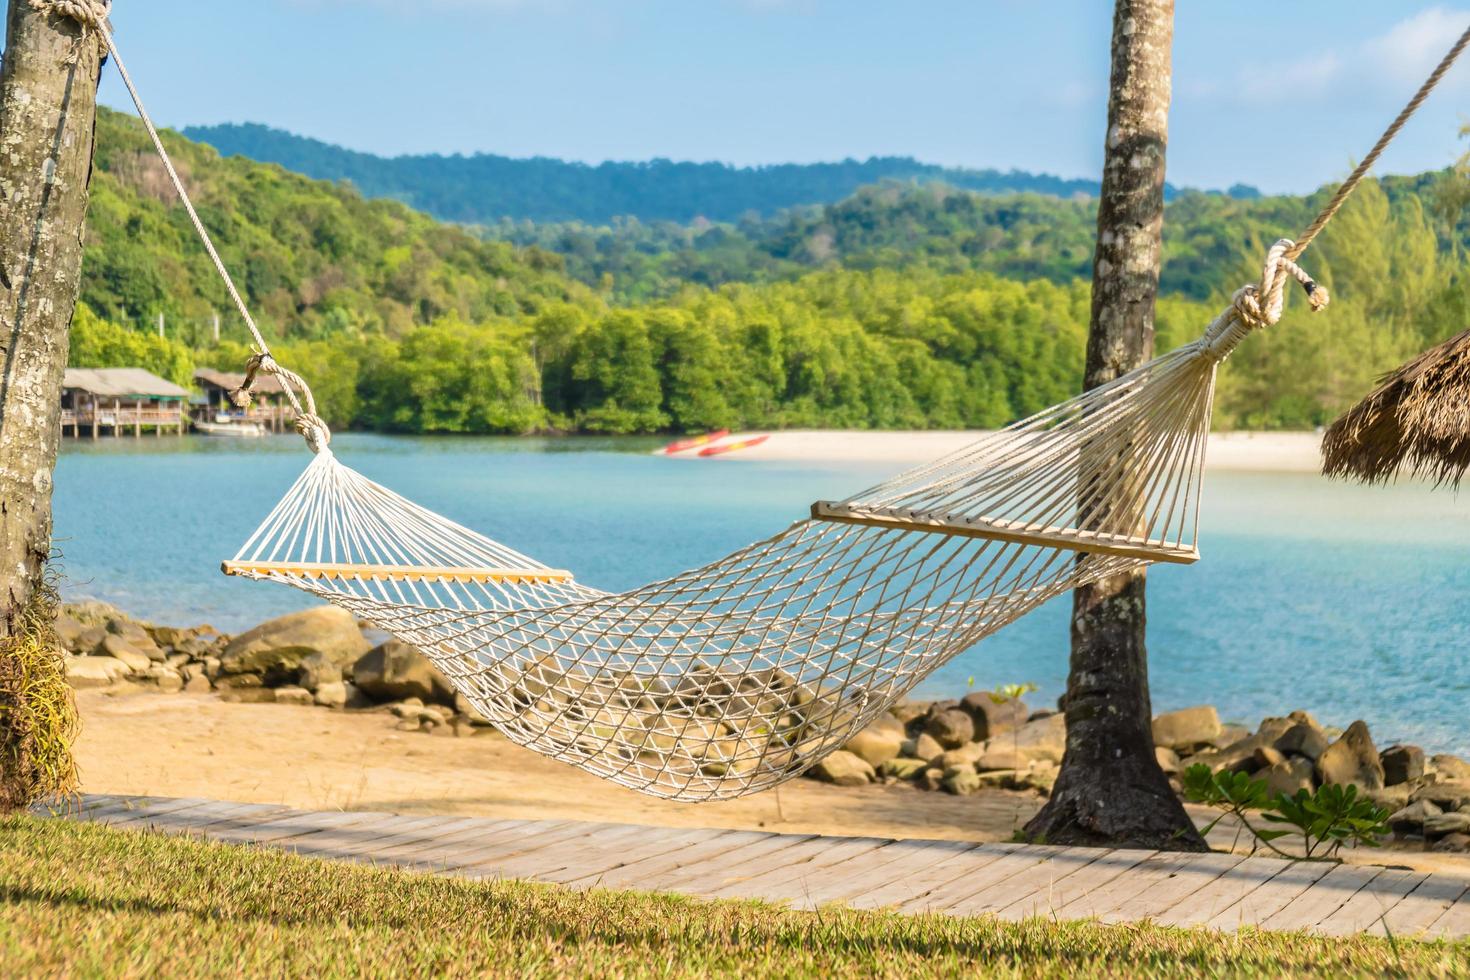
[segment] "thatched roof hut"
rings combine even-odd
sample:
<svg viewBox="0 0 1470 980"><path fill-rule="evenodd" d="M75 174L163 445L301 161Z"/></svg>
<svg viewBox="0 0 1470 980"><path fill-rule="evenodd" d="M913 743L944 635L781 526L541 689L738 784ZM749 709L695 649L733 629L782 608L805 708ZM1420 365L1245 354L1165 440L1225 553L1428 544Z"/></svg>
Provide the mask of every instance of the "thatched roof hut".
<svg viewBox="0 0 1470 980"><path fill-rule="evenodd" d="M1323 440L1324 473L1330 476L1345 476L1368 482L1383 482L1402 472L1457 486L1470 466L1470 331L1466 331L1417 357L1387 377L1373 393L1331 425Z"/></svg>

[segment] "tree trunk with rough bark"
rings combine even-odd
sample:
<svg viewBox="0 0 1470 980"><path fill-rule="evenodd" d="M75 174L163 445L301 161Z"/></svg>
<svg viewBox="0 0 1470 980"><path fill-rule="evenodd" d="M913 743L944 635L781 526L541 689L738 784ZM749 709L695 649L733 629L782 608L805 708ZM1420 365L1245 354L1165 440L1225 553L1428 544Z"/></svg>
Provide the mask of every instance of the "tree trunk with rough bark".
<svg viewBox="0 0 1470 980"><path fill-rule="evenodd" d="M1072 655L1064 707L1068 731L1065 756L1050 800L1025 829L1031 839L1061 844L1202 850L1206 847L1156 761L1152 737L1145 637L1145 573L1141 571L1109 578L1075 591L1071 631ZM1147 361L1153 354L1154 314L1159 274L1168 111L1170 102L1173 0L1117 0L1112 35L1111 87L1093 277L1091 318L1084 384L1090 389L1108 382Z"/></svg>
<svg viewBox="0 0 1470 980"><path fill-rule="evenodd" d="M47 646L50 592L44 575L51 544L51 489L60 432L61 382L67 358L69 327L77 297L96 114L96 95L102 52L100 38L64 15L39 13L27 0L10 0L0 85L0 333L0 766L0 807L24 805L29 793L56 789L65 783L36 770L69 766L69 747L37 743L60 730L39 719L54 719L70 692L55 687L61 663ZM30 699L45 699L44 711L28 706Z"/></svg>

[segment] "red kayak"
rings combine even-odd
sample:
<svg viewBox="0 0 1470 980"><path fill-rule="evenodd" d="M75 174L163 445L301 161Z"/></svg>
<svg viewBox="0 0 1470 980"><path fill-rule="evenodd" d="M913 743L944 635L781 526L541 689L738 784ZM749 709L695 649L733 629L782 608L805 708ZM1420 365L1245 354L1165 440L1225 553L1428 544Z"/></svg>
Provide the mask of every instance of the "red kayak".
<svg viewBox="0 0 1470 980"><path fill-rule="evenodd" d="M720 429L705 434L671 442L662 449L665 454L675 454L710 444L731 434L728 429Z"/></svg>
<svg viewBox="0 0 1470 980"><path fill-rule="evenodd" d="M769 438L768 433L744 438L738 439L709 446L701 450L698 455L702 457L708 457L720 455L756 446L764 442Z"/></svg>

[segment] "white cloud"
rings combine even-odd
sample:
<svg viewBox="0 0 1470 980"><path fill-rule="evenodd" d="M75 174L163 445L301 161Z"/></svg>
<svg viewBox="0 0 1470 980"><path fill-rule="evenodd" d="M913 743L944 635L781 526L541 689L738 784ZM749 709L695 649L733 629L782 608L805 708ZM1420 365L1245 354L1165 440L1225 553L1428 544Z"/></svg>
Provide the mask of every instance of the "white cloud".
<svg viewBox="0 0 1470 980"><path fill-rule="evenodd" d="M1421 81L1443 56L1452 40L1458 37L1470 22L1470 12L1442 7L1431 7L1395 25L1387 33L1363 44L1363 54L1367 61L1405 81Z"/></svg>

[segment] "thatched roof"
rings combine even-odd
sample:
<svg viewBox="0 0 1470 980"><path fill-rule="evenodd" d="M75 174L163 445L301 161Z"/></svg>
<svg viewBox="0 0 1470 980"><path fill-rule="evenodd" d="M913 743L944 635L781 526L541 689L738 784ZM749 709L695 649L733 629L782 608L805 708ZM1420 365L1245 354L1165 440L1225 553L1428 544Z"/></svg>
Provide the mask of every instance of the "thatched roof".
<svg viewBox="0 0 1470 980"><path fill-rule="evenodd" d="M194 373L193 378L203 386L219 388L228 391L239 388L244 382L246 376L242 373L226 372L208 368L197 368ZM284 390L278 377L262 372L254 380L252 390L258 394L281 394Z"/></svg>
<svg viewBox="0 0 1470 980"><path fill-rule="evenodd" d="M1347 476L1371 483L1385 481L1402 472L1433 479L1435 483L1457 485L1470 467L1470 331L1466 331L1417 357L1387 377L1373 393L1331 425L1323 441L1324 473L1330 476Z"/></svg>
<svg viewBox="0 0 1470 980"><path fill-rule="evenodd" d="M184 399L190 397L187 390L142 368L66 368L64 374L63 389L81 391L100 397Z"/></svg>

